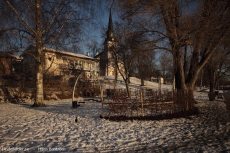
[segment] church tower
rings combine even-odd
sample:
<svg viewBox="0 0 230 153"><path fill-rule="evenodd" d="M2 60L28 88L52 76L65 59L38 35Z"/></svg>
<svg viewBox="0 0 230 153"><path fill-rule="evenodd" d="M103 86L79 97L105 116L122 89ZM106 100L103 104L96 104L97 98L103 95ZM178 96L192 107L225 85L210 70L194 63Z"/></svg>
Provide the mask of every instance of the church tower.
<svg viewBox="0 0 230 153"><path fill-rule="evenodd" d="M111 7L110 9L109 20L108 24L108 28L106 32L107 37L106 38L104 44L104 49L103 53L100 58L100 75L103 76L115 76L116 72L117 72L115 67L116 67L115 63L113 59L113 55L115 51L116 53L115 49L117 45L117 44L114 37L113 23L112 20Z"/></svg>

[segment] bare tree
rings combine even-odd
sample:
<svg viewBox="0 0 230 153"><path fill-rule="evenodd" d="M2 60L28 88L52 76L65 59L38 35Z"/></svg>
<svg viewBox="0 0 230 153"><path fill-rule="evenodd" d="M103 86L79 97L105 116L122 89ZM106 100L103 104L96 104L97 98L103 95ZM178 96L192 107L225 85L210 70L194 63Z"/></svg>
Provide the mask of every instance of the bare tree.
<svg viewBox="0 0 230 153"><path fill-rule="evenodd" d="M208 62L205 67L208 72L209 76L210 93L214 93L217 88L220 79L226 76L230 69L229 56L230 58L230 49L228 43L227 45L223 45L218 48L218 52L215 52L212 56L210 60Z"/></svg>
<svg viewBox="0 0 230 153"><path fill-rule="evenodd" d="M133 36L135 36L130 33L129 29L126 24L122 23L124 24L118 24L117 26L116 33L116 40L117 40L115 44L111 46L112 55L112 59L114 63L115 69L115 70L119 72L119 73L122 77L125 83L128 96L129 97L131 97L130 89L129 86L130 80L129 80L131 72L131 71L133 68L135 58L133 53L132 55L131 45Z"/></svg>
<svg viewBox="0 0 230 153"><path fill-rule="evenodd" d="M92 55L92 57L95 57L102 49L99 44L96 40L90 40L92 41L88 42L87 47L89 51Z"/></svg>
<svg viewBox="0 0 230 153"><path fill-rule="evenodd" d="M12 51L17 50L20 45L19 44L20 40L14 35L10 33L5 29L0 29L0 51L6 52L7 51ZM4 3L6 2L2 1L0 3L0 12L1 24L7 24L5 23L14 24L17 20L13 13L9 8L4 6L5 5ZM13 27L12 30L14 29Z"/></svg>
<svg viewBox="0 0 230 153"><path fill-rule="evenodd" d="M133 55L134 59L133 58L135 70L141 80L141 86L144 86L144 80L148 79L146 78L151 78L151 77L153 74L153 70L155 66L155 52L153 52L154 46L153 48L152 44L144 33L137 32L133 34L131 42L130 40L131 51Z"/></svg>
<svg viewBox="0 0 230 153"><path fill-rule="evenodd" d="M33 105L40 107L45 106L43 95L43 64L44 60L43 47L46 45L50 45L56 41L56 44L60 43L65 44L67 43L64 36L73 36L73 26L66 26L69 25L78 25L81 20L81 11L83 14L87 14L83 6L90 6L86 3L89 1L77 0L78 1L69 0L55 1L32 0L34 1L24 0L19 0L15 1L5 0L4 6L7 7L14 13L14 17L18 19L14 24L8 23L2 23L0 26L1 30L5 30L13 34L26 39L35 44L36 48L36 53L34 56L36 59L36 92L35 101ZM61 32L65 29L65 33ZM23 34L20 32L24 32Z"/></svg>
<svg viewBox="0 0 230 153"><path fill-rule="evenodd" d="M174 76L173 75L173 67L172 56L169 54L171 53L165 52L163 53L159 56L159 64L161 75L164 79L164 81L169 80L171 80L171 82Z"/></svg>
<svg viewBox="0 0 230 153"><path fill-rule="evenodd" d="M190 102L185 104L182 99L178 99L180 103L183 103L184 109L187 110L193 109L195 101L193 94L194 85L200 71L208 61L226 36L230 29L229 11L230 5L229 0L219 1L216 0L212 1L207 0L193 1L166 0L140 1L133 1L129 0L124 2L119 1L123 9L125 7L126 18L133 17L140 26L140 30L142 30L152 34L155 39L161 40L162 44L157 44L156 48L169 51L173 57L173 61L175 78L177 93L183 94L186 93L190 100ZM190 3L196 4L194 8L190 8L190 12L185 12L189 6ZM188 51L185 51L185 47L189 48L190 59L184 58ZM188 73L185 72L185 64L188 68ZM149 22L142 22L142 20L146 20Z"/></svg>

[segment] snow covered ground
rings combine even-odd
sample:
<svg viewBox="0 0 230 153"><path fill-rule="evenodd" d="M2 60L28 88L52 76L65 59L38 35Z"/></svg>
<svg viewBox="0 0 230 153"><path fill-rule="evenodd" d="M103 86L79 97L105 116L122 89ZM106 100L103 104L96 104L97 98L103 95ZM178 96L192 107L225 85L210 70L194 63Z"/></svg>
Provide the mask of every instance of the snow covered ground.
<svg viewBox="0 0 230 153"><path fill-rule="evenodd" d="M141 81L140 79L134 77L130 77L130 88L133 89L140 89ZM159 84L157 82L145 81L144 81L145 86L141 87L143 88L147 88L154 89L158 90L159 88ZM117 88L125 88L124 82L122 78L123 77L118 77L117 82ZM114 80L114 77L106 76L105 79L110 81L111 83L109 86L107 83L106 88L113 88L114 85L112 84ZM161 89L164 90L172 90L172 86L170 85L161 84Z"/></svg>
<svg viewBox="0 0 230 153"><path fill-rule="evenodd" d="M197 116L192 116L188 118L184 118L158 121L129 121L117 122L105 120L100 118L101 110L101 103L93 102L87 102L76 109L71 108L72 104L71 100L51 101L46 101L47 107L43 108L31 108L32 103L16 104L0 104L0 152L14 152L22 150L26 152L77 152L81 153L90 152L168 152L218 152L222 151L226 152L230 152L230 121L228 113L222 100L213 102L207 101L207 92L195 92L195 96L199 101L198 106L202 113ZM75 122L76 116L78 121Z"/></svg>

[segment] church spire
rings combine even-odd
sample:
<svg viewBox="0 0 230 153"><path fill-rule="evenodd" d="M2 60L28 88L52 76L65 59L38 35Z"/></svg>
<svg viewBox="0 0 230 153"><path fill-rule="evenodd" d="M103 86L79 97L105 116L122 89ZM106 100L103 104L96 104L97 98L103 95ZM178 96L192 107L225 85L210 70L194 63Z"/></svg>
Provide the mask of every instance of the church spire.
<svg viewBox="0 0 230 153"><path fill-rule="evenodd" d="M109 39L114 38L114 34L113 27L112 18L111 7L110 9L109 20L107 34L107 39L111 40Z"/></svg>
<svg viewBox="0 0 230 153"><path fill-rule="evenodd" d="M108 29L110 30L114 30L113 29L112 16L111 9L110 7L109 21Z"/></svg>

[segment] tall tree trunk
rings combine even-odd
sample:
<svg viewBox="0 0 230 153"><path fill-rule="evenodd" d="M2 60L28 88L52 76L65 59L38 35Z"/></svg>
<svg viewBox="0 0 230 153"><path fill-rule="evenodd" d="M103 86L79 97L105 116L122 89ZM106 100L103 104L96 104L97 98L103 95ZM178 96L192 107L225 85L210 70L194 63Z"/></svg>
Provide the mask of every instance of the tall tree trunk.
<svg viewBox="0 0 230 153"><path fill-rule="evenodd" d="M175 86L177 90L187 90L187 88L185 82L185 77L183 63L182 58L182 54L180 50L178 48L178 51L175 51L175 53L173 55L174 68L175 78Z"/></svg>
<svg viewBox="0 0 230 153"><path fill-rule="evenodd" d="M118 77L118 72L116 64L114 64L115 68L115 75L114 86L114 90L116 90L117 83Z"/></svg>
<svg viewBox="0 0 230 153"><path fill-rule="evenodd" d="M141 86L144 86L144 80L145 79L141 78Z"/></svg>
<svg viewBox="0 0 230 153"><path fill-rule="evenodd" d="M36 90L35 101L33 105L35 107L45 107L43 92L43 52L42 36L41 19L41 5L40 0L36 0L35 12L36 16L36 51L37 55L36 72Z"/></svg>
<svg viewBox="0 0 230 153"><path fill-rule="evenodd" d="M187 46L185 46L184 53L184 66L183 66L184 68L185 78L186 76L187 72L186 74L187 70L188 63L187 50Z"/></svg>
<svg viewBox="0 0 230 153"><path fill-rule="evenodd" d="M186 81L184 68L182 55L180 51L178 50L174 56L174 60L175 78L176 96L176 103L183 107L183 110L188 111L188 110L192 110L194 107L195 101L193 91L196 79L198 77L198 73L197 69L196 72L195 70L192 77L188 77L191 79Z"/></svg>
<svg viewBox="0 0 230 153"><path fill-rule="evenodd" d="M214 70L213 70L210 68L208 68L209 80L210 90L209 91L210 93L214 93L215 91L215 74Z"/></svg>
<svg viewBox="0 0 230 153"><path fill-rule="evenodd" d="M187 93L185 100L186 98L186 103L185 101L186 106L185 110L188 111L186 110L191 110L196 106L194 106L196 102L194 98L194 93L193 95L194 88L194 84L193 83L191 84L187 84L187 90L188 88Z"/></svg>
<svg viewBox="0 0 230 153"><path fill-rule="evenodd" d="M192 109L196 106L193 105L197 102L196 101L194 97L193 91L194 91L195 84L198 78L199 74L200 70L201 72L202 67L195 67L194 69L190 69L190 70L189 74L192 76L187 76L186 82L187 90L187 97L189 102L188 107L188 109Z"/></svg>

